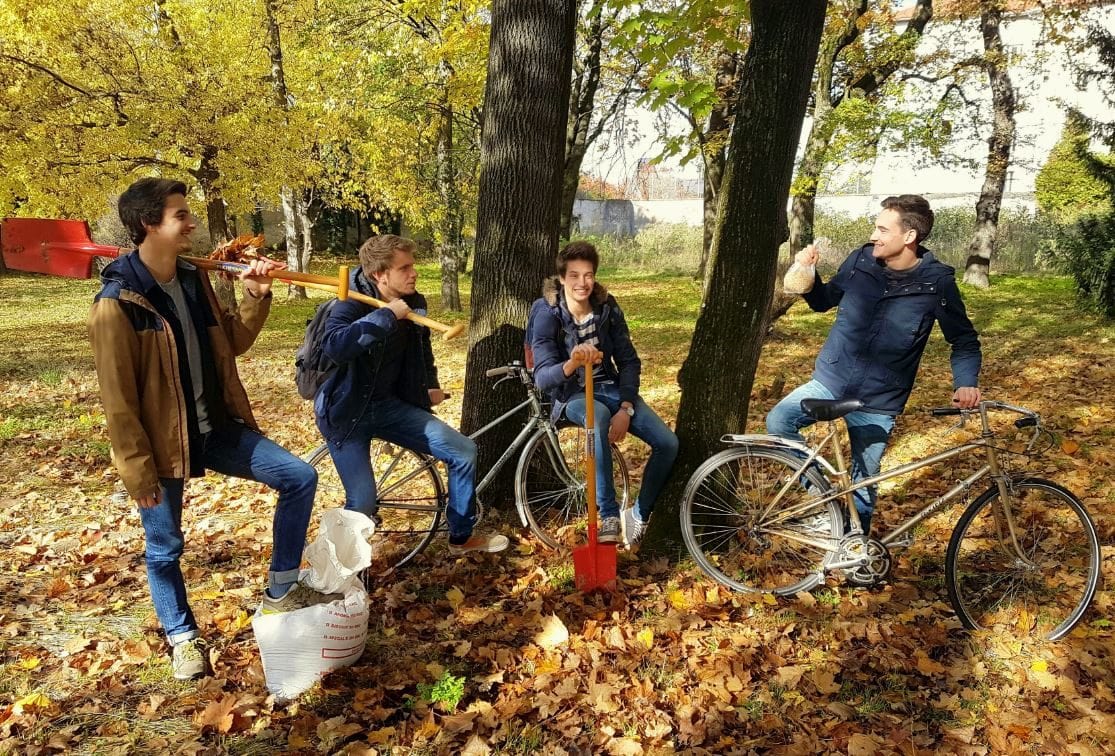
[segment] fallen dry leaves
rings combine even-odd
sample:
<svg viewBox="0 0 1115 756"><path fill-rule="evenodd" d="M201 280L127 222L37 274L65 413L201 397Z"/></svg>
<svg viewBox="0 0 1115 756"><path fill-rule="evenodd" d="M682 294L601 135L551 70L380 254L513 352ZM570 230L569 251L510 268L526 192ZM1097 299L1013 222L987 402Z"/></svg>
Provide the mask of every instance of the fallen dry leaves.
<svg viewBox="0 0 1115 756"><path fill-rule="evenodd" d="M412 568L382 577L372 588L369 641L363 658L290 704L280 705L267 695L250 625L269 557L273 498L258 486L214 476L191 483L185 517L188 543L183 567L197 617L209 641L213 676L194 684L173 681L147 592L139 521L131 505L114 497L115 477L103 453L104 432L87 352L80 352L56 381L8 367L0 375L0 415L26 418L34 410L67 420L0 439L0 752L178 753L271 752L370 754L687 753L879 754L1108 753L1115 751L1115 666L1111 590L1101 590L1089 618L1063 643L1026 646L1009 637L963 633L948 604L941 565L945 537L957 511L933 520L912 547L897 556L893 582L879 591L850 591L837 582L789 600L731 594L684 562L622 558L616 594L584 596L573 591L569 560L540 549L506 513L492 512L494 525L521 539L505 556L452 559L438 543ZM986 390L1039 410L1065 433L1057 449L1032 464L1035 471L1073 488L1097 515L1108 575L1115 559L1115 444L1115 356L1093 332L1070 344L988 340ZM241 365L261 420L278 441L301 451L316 445L307 403L294 403L288 356L295 342L290 335L262 342ZM776 340L756 385L753 426L774 400L761 395L777 370L806 371L818 341L785 323L794 350ZM900 462L941 443L941 426L909 414L902 418L891 461ZM883 493L896 510L906 511L951 486L951 480L919 475ZM927 357L911 409L939 402L925 386L947 385L947 356L938 348ZM459 392L462 354L438 343L446 383ZM429 693L443 680L462 680L463 695L451 705ZM76 315L59 343L82 327Z"/></svg>

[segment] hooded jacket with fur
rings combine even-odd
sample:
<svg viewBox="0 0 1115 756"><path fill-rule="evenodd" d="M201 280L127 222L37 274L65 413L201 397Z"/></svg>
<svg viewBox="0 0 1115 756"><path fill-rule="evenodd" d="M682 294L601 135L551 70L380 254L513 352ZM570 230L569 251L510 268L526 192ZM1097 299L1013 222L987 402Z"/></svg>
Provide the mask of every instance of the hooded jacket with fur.
<svg viewBox="0 0 1115 756"><path fill-rule="evenodd" d="M579 375L584 368L580 368L571 376L566 376L562 367L578 342L576 324L566 304L560 279L556 275L543 283L543 296L533 303L528 320L527 339L533 352L535 382L553 401L553 416L559 417L570 398L583 391ZM632 342L624 315L615 298L599 283L595 283L590 299L597 322L598 349L603 353L602 367L606 377L617 384L621 401L634 403L640 392L641 361Z"/></svg>

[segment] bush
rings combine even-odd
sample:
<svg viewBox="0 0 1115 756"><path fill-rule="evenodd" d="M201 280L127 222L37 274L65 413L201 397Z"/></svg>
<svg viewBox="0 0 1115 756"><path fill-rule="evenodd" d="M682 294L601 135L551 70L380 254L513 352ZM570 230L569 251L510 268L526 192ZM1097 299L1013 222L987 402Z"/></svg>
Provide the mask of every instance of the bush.
<svg viewBox="0 0 1115 756"><path fill-rule="evenodd" d="M1089 149L1090 129L1079 114L1070 113L1061 137L1035 178L1035 190L1038 203L1044 212L1062 223L1070 223L1079 216L1106 212L1112 208L1111 187L1101 176L1111 170L1111 157L1092 154Z"/></svg>
<svg viewBox="0 0 1115 756"><path fill-rule="evenodd" d="M1057 239L1056 249L1058 261L1065 271L1073 277L1079 298L1086 304L1096 309L1108 317L1115 317L1115 211L1104 214L1096 214L1079 217L1076 222L1063 228Z"/></svg>
<svg viewBox="0 0 1115 756"><path fill-rule="evenodd" d="M694 275L699 267L703 241L701 228L682 224L657 223L645 227L632 238L619 238L609 235L580 237L595 244L601 257L601 266L608 269L618 268L650 272Z"/></svg>
<svg viewBox="0 0 1115 756"><path fill-rule="evenodd" d="M998 240L992 262L994 272L1027 273L1048 269L1049 265L1043 253L1057 234L1056 224L1049 217L1026 210L1004 210L1000 216ZM939 259L960 270L964 268L975 223L975 212L973 207L947 207L936 211L933 231L926 244ZM828 238L840 261L850 252L868 241L872 231L872 218L839 214L819 214L815 221L815 238ZM783 255L789 255L789 250L784 248Z"/></svg>

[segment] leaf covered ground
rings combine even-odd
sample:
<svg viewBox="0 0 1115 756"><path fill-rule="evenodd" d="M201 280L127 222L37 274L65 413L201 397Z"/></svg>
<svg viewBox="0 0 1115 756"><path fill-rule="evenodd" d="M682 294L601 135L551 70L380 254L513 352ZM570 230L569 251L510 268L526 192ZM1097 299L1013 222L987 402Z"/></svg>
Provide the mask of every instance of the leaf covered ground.
<svg viewBox="0 0 1115 756"><path fill-rule="evenodd" d="M571 561L543 550L518 524L513 508L492 501L491 521L514 541L503 557L451 558L438 543L414 565L375 583L367 650L355 666L331 675L293 704L279 704L267 694L250 623L268 567L273 497L258 485L212 476L190 483L184 517L188 543L183 569L216 674L198 683L174 682L146 588L142 529L113 472L84 324L95 283L9 274L0 283L0 752L51 753L595 753L1109 753L1115 751L1115 633L1110 578L1085 620L1066 641L1025 645L1010 637L963 633L951 610L943 582L944 545L958 508L937 516L898 557L892 581L880 591L852 591L837 580L791 601L732 594L712 583L689 560L622 558L617 594L584 596L574 590ZM1115 562L1115 328L1075 309L1069 284L1062 279L1000 278L989 292L964 291L985 346L984 390L989 396L1036 409L1061 433L1059 446L1027 467L1074 490L1097 517L1108 579ZM624 306L644 360L644 396L669 420L677 410L676 379L694 323L699 287L687 278L613 273L607 280ZM318 444L309 404L298 399L291 378L292 353L314 303L276 303L266 330L240 366L261 423L273 438L302 454ZM784 392L806 378L831 319L797 305L781 323L765 351L751 405L751 429ZM930 420L923 410L946 403L951 389L946 346L937 334L923 363L919 384L885 462L902 462L956 439L946 420ZM879 517L909 514L963 477L964 461L942 475L923 472L883 489ZM454 423L464 380L461 348L438 343L444 383L457 396L446 415ZM647 453L637 441L624 447L637 472ZM433 273L424 271L425 290L437 289Z"/></svg>

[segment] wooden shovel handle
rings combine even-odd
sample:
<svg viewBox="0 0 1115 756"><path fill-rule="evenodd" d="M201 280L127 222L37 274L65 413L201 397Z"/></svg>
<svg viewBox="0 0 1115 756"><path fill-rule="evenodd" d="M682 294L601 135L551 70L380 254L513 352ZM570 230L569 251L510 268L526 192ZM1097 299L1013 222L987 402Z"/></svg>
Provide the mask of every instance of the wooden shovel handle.
<svg viewBox="0 0 1115 756"><path fill-rule="evenodd" d="M585 361L584 366L586 411L585 415L586 437L586 495L588 515L588 529L589 543L595 546L597 542L598 523L596 480L596 459L595 438L596 430L594 412L593 365Z"/></svg>
<svg viewBox="0 0 1115 756"><path fill-rule="evenodd" d="M310 288L332 292L340 298L351 298L377 308L387 307L386 302L348 289L348 278L334 277L276 269L267 272L269 277ZM443 333L443 340L450 340L462 334L466 328L465 324L448 325L413 312L408 312L406 317L415 322ZM201 268L235 274L240 273L249 266L242 263L220 261L207 258L186 257L182 258Z"/></svg>

